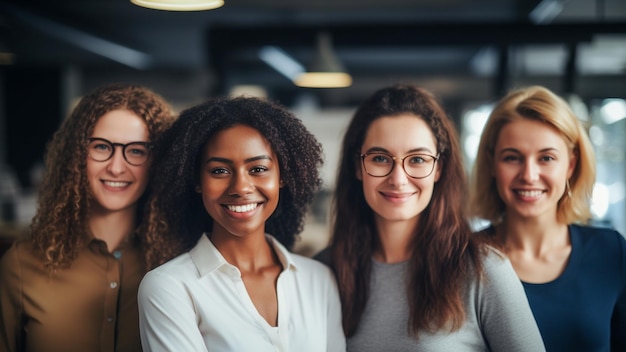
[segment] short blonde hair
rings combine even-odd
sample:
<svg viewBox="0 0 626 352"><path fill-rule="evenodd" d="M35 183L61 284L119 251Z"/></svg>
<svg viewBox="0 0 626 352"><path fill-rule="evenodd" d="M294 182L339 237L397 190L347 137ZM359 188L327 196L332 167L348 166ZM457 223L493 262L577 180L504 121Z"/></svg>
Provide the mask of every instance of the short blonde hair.
<svg viewBox="0 0 626 352"><path fill-rule="evenodd" d="M497 192L496 181L493 175L495 145L502 129L506 124L521 119L530 119L546 123L560 133L577 160L575 168L569 181L571 190L571 198L566 193L559 201L557 212L557 220L562 223L586 222L591 218L590 205L596 172L594 151L586 131L583 126L565 100L543 86L531 86L512 91L499 101L490 115L482 133L472 173L470 192L469 212L471 216L488 220L495 224L500 223L505 212L505 205Z"/></svg>

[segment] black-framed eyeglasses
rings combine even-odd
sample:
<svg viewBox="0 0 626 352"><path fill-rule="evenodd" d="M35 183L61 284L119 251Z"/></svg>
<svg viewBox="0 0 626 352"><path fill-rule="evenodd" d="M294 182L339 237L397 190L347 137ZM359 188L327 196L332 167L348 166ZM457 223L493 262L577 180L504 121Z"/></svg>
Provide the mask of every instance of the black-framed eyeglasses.
<svg viewBox="0 0 626 352"><path fill-rule="evenodd" d="M409 154L401 158L398 158L386 153L380 152L369 152L371 153L360 154L362 163L367 174L374 177L383 177L388 176L392 172L396 162L400 163L408 176L416 179L428 177L433 172L436 161L439 159L439 154L435 156L429 154L419 153Z"/></svg>
<svg viewBox="0 0 626 352"><path fill-rule="evenodd" d="M133 142L125 144L115 143L103 138L89 138L88 151L89 156L94 160L100 162L106 161L112 158L115 152L116 147L121 147L124 158L130 165L137 166L144 164L149 158L153 145L148 142Z"/></svg>

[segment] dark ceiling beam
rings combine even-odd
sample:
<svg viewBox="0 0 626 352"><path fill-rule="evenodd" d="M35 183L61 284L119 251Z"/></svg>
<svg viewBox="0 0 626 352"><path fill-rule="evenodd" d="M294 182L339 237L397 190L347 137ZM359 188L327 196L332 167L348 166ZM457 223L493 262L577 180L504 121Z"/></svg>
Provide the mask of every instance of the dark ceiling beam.
<svg viewBox="0 0 626 352"><path fill-rule="evenodd" d="M381 47L416 46L461 45L494 45L560 43L577 43L591 41L595 34L626 34L626 22L614 22L612 23L587 23L536 25L525 23L429 24L333 25L323 27L315 26L299 26L281 25L260 27L243 27L215 26L209 27L207 40L210 50L245 48L268 45L280 46L285 48L310 45L314 42L317 32L322 29L327 30L331 33L334 45L344 47Z"/></svg>
<svg viewBox="0 0 626 352"><path fill-rule="evenodd" d="M499 64L500 70L493 87L494 93L501 94L507 87L507 78L508 56L506 52L511 45L532 44L565 44L571 47L583 42L590 42L596 34L626 34L626 22L619 23L588 23L536 25L528 23L498 23L404 24L354 25L305 26L297 25L280 25L259 27L209 26L206 39L210 66L214 68L218 84L216 91L222 93L227 90L227 79L229 70L234 69L233 60L240 50L248 50L270 45L284 49L313 47L317 33L321 30L328 30L332 36L333 45L337 48L368 48L436 46L495 46L500 49Z"/></svg>
<svg viewBox="0 0 626 352"><path fill-rule="evenodd" d="M143 52L97 36L92 34L36 14L12 5L0 3L0 13L7 13L20 23L36 30L45 36L56 39L73 46L138 70L146 70L153 66L153 58L148 54Z"/></svg>

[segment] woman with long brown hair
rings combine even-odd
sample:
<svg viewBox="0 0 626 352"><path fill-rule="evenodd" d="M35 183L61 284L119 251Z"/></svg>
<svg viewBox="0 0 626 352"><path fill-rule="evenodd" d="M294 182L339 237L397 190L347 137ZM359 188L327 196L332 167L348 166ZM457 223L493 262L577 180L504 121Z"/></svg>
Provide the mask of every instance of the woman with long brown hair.
<svg viewBox="0 0 626 352"><path fill-rule="evenodd" d="M358 108L344 136L332 212L333 216L331 245L317 257L330 264L336 274L341 297L344 329L349 351L543 351L543 344L520 283L506 257L490 247L480 245L473 237L464 213L466 184L461 154L455 128L434 96L426 90L410 85L397 85L378 90Z"/></svg>

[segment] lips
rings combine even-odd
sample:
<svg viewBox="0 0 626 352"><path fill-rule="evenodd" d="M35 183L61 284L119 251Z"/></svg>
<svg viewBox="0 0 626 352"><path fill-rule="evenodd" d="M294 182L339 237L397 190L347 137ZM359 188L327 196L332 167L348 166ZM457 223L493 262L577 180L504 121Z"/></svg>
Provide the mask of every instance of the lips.
<svg viewBox="0 0 626 352"><path fill-rule="evenodd" d="M131 182L117 181L111 181L103 180L104 185L111 188L123 188L128 186L132 183Z"/></svg>
<svg viewBox="0 0 626 352"><path fill-rule="evenodd" d="M229 211L237 213L242 213L249 212L257 208L258 204L259 203L248 203L250 204L236 205L224 205Z"/></svg>
<svg viewBox="0 0 626 352"><path fill-rule="evenodd" d="M404 202L413 196L416 192L405 192L401 193L393 192L380 192L380 193L387 201L403 203Z"/></svg>
<svg viewBox="0 0 626 352"><path fill-rule="evenodd" d="M543 192L542 190L517 190L514 192L520 196L530 198L535 198L540 196L544 193Z"/></svg>

